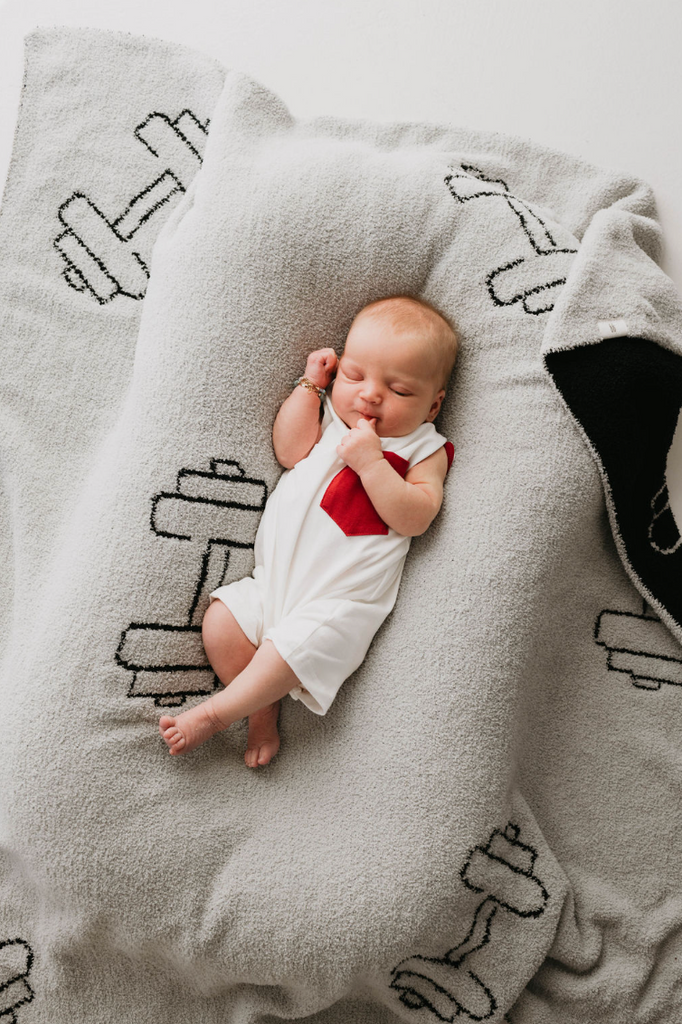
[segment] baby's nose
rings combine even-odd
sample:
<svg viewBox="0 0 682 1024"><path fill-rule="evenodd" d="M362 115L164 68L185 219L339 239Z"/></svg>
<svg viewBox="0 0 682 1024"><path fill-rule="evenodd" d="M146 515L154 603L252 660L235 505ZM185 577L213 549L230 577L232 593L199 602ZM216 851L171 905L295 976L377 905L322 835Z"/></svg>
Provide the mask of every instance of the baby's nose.
<svg viewBox="0 0 682 1024"><path fill-rule="evenodd" d="M381 398L380 388L371 382L368 381L364 383L360 393L361 398L369 402L378 402Z"/></svg>

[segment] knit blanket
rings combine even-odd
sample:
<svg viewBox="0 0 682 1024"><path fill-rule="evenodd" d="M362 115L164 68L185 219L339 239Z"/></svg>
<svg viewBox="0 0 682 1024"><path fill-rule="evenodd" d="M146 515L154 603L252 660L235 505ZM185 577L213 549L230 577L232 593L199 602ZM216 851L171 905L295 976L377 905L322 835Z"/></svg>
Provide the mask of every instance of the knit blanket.
<svg viewBox="0 0 682 1024"><path fill-rule="evenodd" d="M297 117L257 81L184 48L132 35L56 28L27 36L25 79L10 170L0 210L0 462L1 478L0 1017L9 1024L275 1024L428 1024L475 1021L521 1024L680 1024L682 1001L679 715L682 697L682 542L666 491L666 459L682 402L682 300L658 264L662 236L648 184L521 138L443 125ZM286 697L280 715L281 751L265 769L244 766L246 722L237 723L185 757L170 757L157 728L160 714L197 703L218 687L200 642L209 591L252 571L254 531L281 470L271 446L271 422L313 348L340 350L355 313L374 298L414 294L440 307L459 330L461 353L436 428L456 446L441 513L410 549L396 606L325 716Z"/></svg>

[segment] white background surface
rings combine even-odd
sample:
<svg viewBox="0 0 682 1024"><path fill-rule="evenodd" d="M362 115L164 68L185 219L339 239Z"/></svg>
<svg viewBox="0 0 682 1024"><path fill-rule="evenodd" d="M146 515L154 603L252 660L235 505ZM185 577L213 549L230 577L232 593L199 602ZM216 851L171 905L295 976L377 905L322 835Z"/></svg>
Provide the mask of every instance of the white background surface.
<svg viewBox="0 0 682 1024"><path fill-rule="evenodd" d="M379 120L415 120L443 122L526 137L609 168L633 173L649 182L655 190L665 242L664 268L682 293L682 5L673 0L449 0L114 0L0 0L0 184L5 185L23 73L23 36L37 26L66 25L115 29L164 38L209 53L228 67L240 69L278 93L295 116L331 115ZM679 424L668 467L668 481L677 522L682 525L682 429Z"/></svg>

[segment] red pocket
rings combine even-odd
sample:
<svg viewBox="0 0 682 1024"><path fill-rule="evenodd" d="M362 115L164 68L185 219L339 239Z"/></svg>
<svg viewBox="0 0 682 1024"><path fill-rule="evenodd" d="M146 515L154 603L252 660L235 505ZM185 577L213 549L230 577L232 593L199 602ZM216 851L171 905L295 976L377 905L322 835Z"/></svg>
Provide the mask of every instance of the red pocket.
<svg viewBox="0 0 682 1024"><path fill-rule="evenodd" d="M332 480L328 486L320 503L321 508L328 514L347 536L376 535L387 535L389 526L379 517L358 475L350 466L345 466ZM387 450L383 455L397 472L404 478L409 468L409 461L394 453Z"/></svg>

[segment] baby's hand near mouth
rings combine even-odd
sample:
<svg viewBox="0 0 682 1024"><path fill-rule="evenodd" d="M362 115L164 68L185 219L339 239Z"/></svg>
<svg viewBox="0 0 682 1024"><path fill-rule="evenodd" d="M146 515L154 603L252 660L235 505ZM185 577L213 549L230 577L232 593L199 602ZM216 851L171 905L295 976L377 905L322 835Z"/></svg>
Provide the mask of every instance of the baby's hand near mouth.
<svg viewBox="0 0 682 1024"><path fill-rule="evenodd" d="M370 419L360 418L355 426L342 440L336 449L337 453L347 465L360 475L373 463L384 459L380 440L375 430L376 418Z"/></svg>

